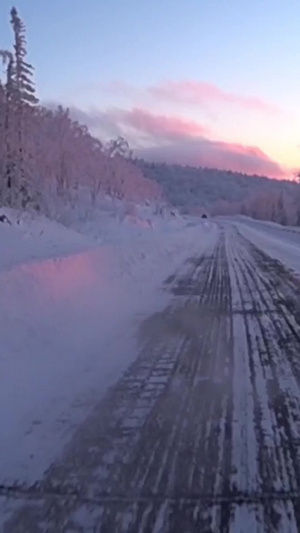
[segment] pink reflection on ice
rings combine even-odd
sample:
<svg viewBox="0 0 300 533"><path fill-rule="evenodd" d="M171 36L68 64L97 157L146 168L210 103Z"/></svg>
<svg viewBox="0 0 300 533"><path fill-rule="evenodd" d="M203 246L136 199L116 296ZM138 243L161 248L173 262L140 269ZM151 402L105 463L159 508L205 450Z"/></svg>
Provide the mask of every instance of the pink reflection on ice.
<svg viewBox="0 0 300 533"><path fill-rule="evenodd" d="M101 289L101 293L111 278L112 265L113 263L113 252L108 246L103 248L76 254L63 258L38 261L16 266L8 272L2 273L1 277L5 277L8 283L7 288L15 289L19 288L22 293L28 292L28 298L38 293L47 299L58 302L73 299L78 302L80 298L89 296Z"/></svg>

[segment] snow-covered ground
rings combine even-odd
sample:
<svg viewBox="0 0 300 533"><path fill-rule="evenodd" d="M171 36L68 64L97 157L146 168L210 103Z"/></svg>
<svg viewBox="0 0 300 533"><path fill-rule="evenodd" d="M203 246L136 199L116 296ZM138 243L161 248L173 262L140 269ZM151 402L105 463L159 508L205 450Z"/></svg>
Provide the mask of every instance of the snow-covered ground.
<svg viewBox="0 0 300 533"><path fill-rule="evenodd" d="M299 228L291 227L285 227L275 223L270 222L258 221L245 217L236 217L229 219L233 224L237 226L239 230L244 236L269 255L283 263L296 274L300 276L300 235Z"/></svg>
<svg viewBox="0 0 300 533"><path fill-rule="evenodd" d="M1 378L0 399L0 462L1 482L12 483L16 480L30 483L41 478L45 470L72 436L79 424L99 400L109 385L119 378L122 372L136 356L138 350L135 332L140 320L165 305L169 297L162 289L162 282L184 264L185 259L207 252L214 247L219 230L217 222L173 215L166 209L156 216L149 208L126 207L117 214L110 209L102 209L95 221L70 221L70 228L44 218L2 209L12 224L0 223L0 289L1 293L0 316L0 374ZM240 232L262 249L300 274L300 234L277 225L239 218L229 221L238 226Z"/></svg>
<svg viewBox="0 0 300 533"><path fill-rule="evenodd" d="M88 227L87 221L78 228L82 233L43 218L4 210L13 224L0 223L0 290L1 294L0 315L0 380L0 470L2 483L26 482L31 483L41 478L45 470L72 436L79 424L99 400L109 385L115 381L137 354L135 332L137 323L145 316L163 306L169 296L161 289L164 279L182 265L184 260L214 246L218 231L216 223L189 218L184 219L166 212L156 217L150 208L136 208L133 212L128 209L116 218L110 211L101 214L102 226Z"/></svg>
<svg viewBox="0 0 300 533"><path fill-rule="evenodd" d="M299 345L299 325L289 298L296 302L297 284L274 262L258 252L247 239L300 274L300 242L296 231L269 224L236 218L212 221L174 216L166 212L157 217L147 209L140 209L113 217L111 212L101 213L102 227L89 228L77 221L79 233L43 219L9 213L13 225L0 224L0 244L3 250L9 241L0 275L1 302L0 307L0 428L0 466L2 490L0 505L0 527L9 520L9 531L19 531L19 526L52 531L63 523L87 530L115 519L115 530L122 531L138 521L141 529L139 504L143 506L143 522L156 514L158 525L165 530L173 512L175 523L198 525L202 519L198 501L173 501L169 512L170 497L182 487L191 493L207 491L203 524L215 524L215 530L241 530L240 516L245 512L257 530L264 530L275 523L281 531L296 530L296 517L293 504L297 475L296 447L299 440L299 389L297 380ZM105 410L99 401L110 384L116 381L139 352L141 358L112 391ZM163 289L163 280L177 270L171 307L165 307L170 297ZM135 335L138 324L148 316L142 344ZM275 493L274 509L263 512L264 502ZM193 266L186 277L184 260L191 257ZM155 486L155 499L140 497ZM182 459L188 449L191 460L182 468ZM221 499L210 504L212 488ZM101 502L98 495L110 494L109 502ZM164 309L158 322L152 312ZM44 494L55 494L55 505ZM226 514L222 512L220 501L226 502ZM78 498L68 497L68 490L78 494ZM227 472L225 484L219 472ZM42 481L35 488L30 485L36 481ZM234 512L227 512L230 501ZM182 503L188 504L189 516Z"/></svg>

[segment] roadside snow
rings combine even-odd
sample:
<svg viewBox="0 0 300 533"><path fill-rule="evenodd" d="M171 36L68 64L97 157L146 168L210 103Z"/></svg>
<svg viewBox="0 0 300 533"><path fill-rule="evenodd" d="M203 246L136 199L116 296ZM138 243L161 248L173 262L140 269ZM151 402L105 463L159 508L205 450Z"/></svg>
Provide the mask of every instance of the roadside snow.
<svg viewBox="0 0 300 533"><path fill-rule="evenodd" d="M294 271L298 275L300 275L300 233L293 228L288 228L272 223L266 223L262 221L257 221L247 218L236 221L232 220L239 230L244 236L269 255L278 260Z"/></svg>
<svg viewBox="0 0 300 533"><path fill-rule="evenodd" d="M99 400L109 385L115 381L137 354L135 334L136 326L141 319L164 305L170 297L160 289L163 280L178 269L187 258L204 251L214 245L218 230L214 223L177 218L171 219L147 216L153 223L144 227L122 218L106 224L110 229L111 242L97 246L95 240L42 218L22 217L18 225L19 215L10 211L9 216L13 226L0 223L0 289L1 293L0 316L0 374L1 378L0 397L0 483L32 483L42 477L43 473L72 436L79 424ZM143 215L134 213L134 221L144 220Z"/></svg>
<svg viewBox="0 0 300 533"><path fill-rule="evenodd" d="M0 215L6 215L11 224L0 222L0 248L1 252L0 261L0 271L6 270L18 264L24 263L28 261L58 257L89 249L95 244L91 238L69 229L62 225L41 216L37 217L25 212L20 212L6 208L0 208Z"/></svg>

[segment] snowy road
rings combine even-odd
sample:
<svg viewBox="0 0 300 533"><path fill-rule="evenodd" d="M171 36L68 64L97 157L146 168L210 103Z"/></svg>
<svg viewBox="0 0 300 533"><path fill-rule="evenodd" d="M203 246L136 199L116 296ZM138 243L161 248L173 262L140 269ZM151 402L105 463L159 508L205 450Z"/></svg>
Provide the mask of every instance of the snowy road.
<svg viewBox="0 0 300 533"><path fill-rule="evenodd" d="M42 482L32 486L0 487L0 497L10 511L10 516L3 527L4 533L37 532L112 532L116 533L213 532L298 532L300 528L300 306L299 295L300 283L282 264L266 255L242 235L234 225L220 223L219 237L213 251L190 259L188 274L176 274L165 281L165 290L172 294L171 302L164 310L149 317L139 327L139 356L79 429L59 459L50 466Z"/></svg>

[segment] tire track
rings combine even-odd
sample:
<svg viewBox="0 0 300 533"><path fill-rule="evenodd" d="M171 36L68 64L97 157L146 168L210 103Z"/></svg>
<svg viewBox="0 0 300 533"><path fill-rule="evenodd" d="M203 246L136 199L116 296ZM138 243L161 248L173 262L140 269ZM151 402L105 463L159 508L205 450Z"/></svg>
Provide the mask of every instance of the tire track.
<svg viewBox="0 0 300 533"><path fill-rule="evenodd" d="M300 472L299 467L299 422L300 418L299 383L291 362L300 353L299 332L299 325L295 327L291 336L290 325L294 319L286 305L289 289L286 285L285 279L290 280L290 275L280 266L239 236L230 240L233 245L234 269L240 294L240 298L247 335L249 361L251 361L251 375L254 403L254 419L257 447L257 459L259 476L258 486L263 494L273 490L299 491ZM264 519L265 527L274 528L277 515L272 505L265 506ZM299 511L295 515L295 527L300 528ZM252 302L252 306L245 308L245 300ZM258 294L260 298L259 306L257 300Z"/></svg>

